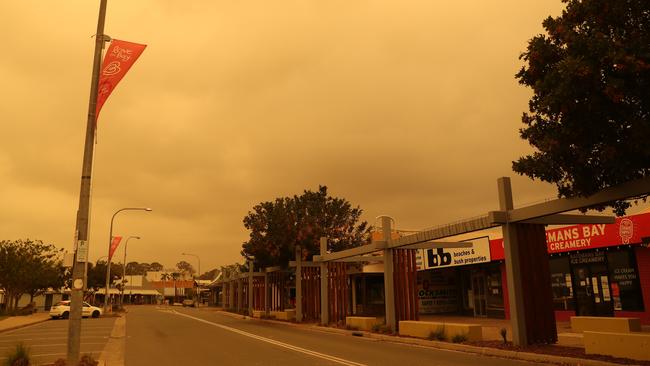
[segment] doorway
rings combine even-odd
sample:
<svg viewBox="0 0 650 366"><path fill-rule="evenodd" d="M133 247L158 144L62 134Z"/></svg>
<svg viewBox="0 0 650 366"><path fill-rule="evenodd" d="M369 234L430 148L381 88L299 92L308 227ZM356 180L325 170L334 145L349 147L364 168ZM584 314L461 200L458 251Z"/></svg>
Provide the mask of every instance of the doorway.
<svg viewBox="0 0 650 366"><path fill-rule="evenodd" d="M487 282L486 275L481 272L477 272L472 275L472 290L474 317L487 317L487 301L486 292Z"/></svg>
<svg viewBox="0 0 650 366"><path fill-rule="evenodd" d="M614 308L610 288L610 280L608 271L606 265L602 264L582 264L573 266L575 295L576 303L576 314L579 316L614 316Z"/></svg>

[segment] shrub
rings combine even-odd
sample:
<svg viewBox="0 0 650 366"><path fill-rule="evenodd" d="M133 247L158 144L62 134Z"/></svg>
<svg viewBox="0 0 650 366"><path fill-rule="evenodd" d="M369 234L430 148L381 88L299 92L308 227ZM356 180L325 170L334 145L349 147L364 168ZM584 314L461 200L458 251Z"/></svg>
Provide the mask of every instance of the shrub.
<svg viewBox="0 0 650 366"><path fill-rule="evenodd" d="M455 343L461 343L467 341L467 336L464 334L457 334L452 337L452 342Z"/></svg>
<svg viewBox="0 0 650 366"><path fill-rule="evenodd" d="M83 355L80 360L78 364L78 366L96 366L100 363L98 361L94 360L94 358L90 355Z"/></svg>
<svg viewBox="0 0 650 366"><path fill-rule="evenodd" d="M428 338L429 340L446 341L445 330L444 324L443 326L439 327L434 331L430 333Z"/></svg>
<svg viewBox="0 0 650 366"><path fill-rule="evenodd" d="M99 363L90 355L83 355L80 360L78 364L78 366L97 366ZM66 366L67 364L66 360L64 359L58 359L51 365L54 366Z"/></svg>
<svg viewBox="0 0 650 366"><path fill-rule="evenodd" d="M30 359L29 354L30 350L21 343L16 345L15 349L8 354L6 359L4 362L4 366L30 366Z"/></svg>
<svg viewBox="0 0 650 366"><path fill-rule="evenodd" d="M371 330L373 332L380 332L381 328L382 325L377 323L372 325Z"/></svg>

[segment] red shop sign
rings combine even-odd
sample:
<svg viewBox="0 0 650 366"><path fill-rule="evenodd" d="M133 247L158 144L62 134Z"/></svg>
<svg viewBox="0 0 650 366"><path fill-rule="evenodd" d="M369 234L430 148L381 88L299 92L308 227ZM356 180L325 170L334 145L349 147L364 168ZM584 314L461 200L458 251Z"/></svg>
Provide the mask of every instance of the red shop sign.
<svg viewBox="0 0 650 366"><path fill-rule="evenodd" d="M635 215L617 218L615 224L584 224L546 230L547 249L549 253L558 253L571 251L591 249L612 246L632 244L640 244L643 237L650 237L650 213ZM490 248L492 260L500 260L504 259L503 239L490 240Z"/></svg>

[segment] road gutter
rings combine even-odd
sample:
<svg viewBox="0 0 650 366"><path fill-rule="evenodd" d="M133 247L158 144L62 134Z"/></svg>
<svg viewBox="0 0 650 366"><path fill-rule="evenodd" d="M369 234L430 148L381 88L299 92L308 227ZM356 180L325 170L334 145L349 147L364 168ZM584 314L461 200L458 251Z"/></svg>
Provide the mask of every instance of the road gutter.
<svg viewBox="0 0 650 366"><path fill-rule="evenodd" d="M100 355L99 362L99 366L124 366L125 360L124 362L126 335L126 313L116 319L108 341Z"/></svg>

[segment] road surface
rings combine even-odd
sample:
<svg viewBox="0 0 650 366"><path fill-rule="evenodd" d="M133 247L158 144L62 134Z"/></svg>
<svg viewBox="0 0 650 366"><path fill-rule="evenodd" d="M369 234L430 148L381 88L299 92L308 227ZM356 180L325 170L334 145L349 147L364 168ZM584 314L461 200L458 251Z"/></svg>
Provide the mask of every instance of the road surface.
<svg viewBox="0 0 650 366"><path fill-rule="evenodd" d="M536 364L531 363L395 343L347 335L336 334L230 316L216 312L187 308L166 308L151 306L129 308L126 324L126 345L125 360L127 366L136 365L279 365L283 366L302 365L341 365L358 366L362 365L445 366L479 365L484 366L531 366Z"/></svg>

